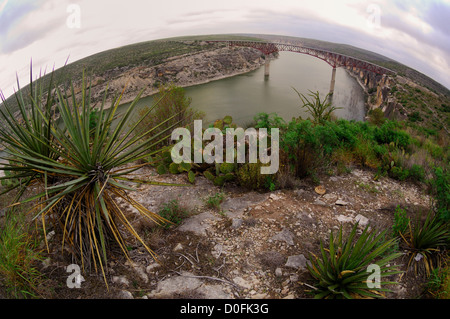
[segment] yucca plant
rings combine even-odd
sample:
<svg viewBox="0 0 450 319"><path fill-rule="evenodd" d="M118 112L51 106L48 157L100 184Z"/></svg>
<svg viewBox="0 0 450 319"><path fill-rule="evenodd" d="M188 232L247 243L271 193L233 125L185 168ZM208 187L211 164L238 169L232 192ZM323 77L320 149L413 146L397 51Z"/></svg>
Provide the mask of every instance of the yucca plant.
<svg viewBox="0 0 450 319"><path fill-rule="evenodd" d="M13 178L21 183L9 183L13 186L7 188L2 194L18 188L17 195L13 202L19 199L22 195L26 188L42 178L42 170L23 169L22 164L17 160L22 156L33 158L38 160L42 158L53 160L57 160L59 156L52 148L51 144L55 142L51 132L51 126L53 125L52 106L55 102L55 95L51 90L54 72L50 77L50 86L45 92L41 76L34 82L32 72L30 69L30 85L28 89L28 94L24 94L17 79L18 90L15 94L17 109L13 109L11 105L8 105L5 97L1 93L2 104L0 108L0 140L9 156L0 159L5 160L10 163L2 168L5 172L5 177L0 178L0 180L11 179ZM43 121L44 116L47 120Z"/></svg>
<svg viewBox="0 0 450 319"><path fill-rule="evenodd" d="M330 99L329 101L330 92L325 96L323 100L320 99L320 95L318 91L316 92L309 91L308 97L303 94L299 92L294 88L293 88L303 103L302 108L306 108L306 111L312 116L312 120L317 124L322 124L326 121L331 120L332 114L335 110L342 109L341 107L332 106Z"/></svg>
<svg viewBox="0 0 450 319"><path fill-rule="evenodd" d="M395 239L384 241L386 231L377 234L374 230L370 230L367 225L357 240L356 239L358 224L356 223L349 234L344 240L342 225L336 239L331 231L329 242L329 247L325 249L321 240L320 247L321 254L319 257L314 255L310 257L310 264L307 264L307 268L312 276L316 281L313 292L316 298L344 298L348 299L357 298L381 298L385 297L383 293L390 291L382 286L396 283L394 282L381 281L381 277L385 277L399 273L394 266L389 266L388 262L402 255L400 253L386 254L387 250L395 244ZM369 288L368 281L370 274L367 268L372 264L377 264L380 268L380 278L379 287Z"/></svg>
<svg viewBox="0 0 450 319"><path fill-rule="evenodd" d="M19 107L25 111L16 116L11 112L2 112L2 126L0 130L0 136L7 149L9 163L1 169L17 172L17 176L29 177L29 182L20 186L27 187L32 181L41 185L41 192L26 199L16 202L13 206L34 201L34 218L42 218L45 235L46 220L50 219L62 238L62 246L69 249L76 261L81 263L84 269L93 265L96 270L101 269L106 283L105 268L109 249L112 243L117 243L124 254L128 256L122 229L126 230L138 240L155 259L156 257L134 229L116 200L120 199L136 209L141 214L157 223L167 222L164 218L148 210L130 197L127 192L135 190L129 183L142 183L164 185L168 184L139 179L129 175L144 165L132 164L140 159L157 154L162 149L154 150L154 146L171 135L169 131L180 123L176 122L155 134L155 130L172 120L177 114L139 134L133 134L140 121L129 126L128 120L133 113L142 92L138 94L124 114L113 123L122 95L116 96L108 109L106 103L107 90L98 109L94 110L91 104L90 90L87 85L83 74L81 89L81 97L77 99L73 83L68 90L62 90L59 86L55 86L55 90L48 89L48 95L54 94L55 105L49 102L43 105L36 99L30 97L33 106L33 119L46 129L45 134L38 135L34 126L30 125L30 118L24 116L29 112L27 103L19 99ZM28 148L24 143L34 138L38 140L40 146L48 148L47 153ZM95 110L98 119L96 128L90 129L91 116ZM149 113L157 106L156 102L147 112ZM57 113L58 125L53 117Z"/></svg>
<svg viewBox="0 0 450 319"><path fill-rule="evenodd" d="M416 275L420 270L422 264L425 269L426 275L429 276L434 268L440 268L442 257L450 244L450 232L449 223L439 218L439 215L433 215L433 213L429 212L426 217L425 221L422 223L418 217L412 226L410 221L409 224L409 231L405 234L401 234L410 258L408 264L408 270L415 259L416 262L414 264L414 268Z"/></svg>

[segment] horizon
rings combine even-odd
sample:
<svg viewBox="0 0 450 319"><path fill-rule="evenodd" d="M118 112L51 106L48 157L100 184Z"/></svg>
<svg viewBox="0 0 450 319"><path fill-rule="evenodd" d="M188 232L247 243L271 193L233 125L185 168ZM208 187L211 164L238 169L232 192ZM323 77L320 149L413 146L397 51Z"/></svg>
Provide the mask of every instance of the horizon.
<svg viewBox="0 0 450 319"><path fill-rule="evenodd" d="M295 1L283 1L274 5L272 1L244 2L231 0L226 3L212 3L195 0L190 3L171 1L153 6L147 2L131 0L125 9L115 1L62 0L18 0L14 1L0 0L0 66L2 73L0 80L0 90L7 98L17 90L16 74L22 87L28 84L30 63L32 59L34 75L39 70L59 69L68 60L69 64L101 52L137 43L186 36L233 34L252 34L286 36L305 38L348 45L382 55L424 74L450 90L450 35L446 30L447 20L450 16L450 0L422 1L359 1L353 0L337 1L304 1L300 4ZM131 10L137 7L141 10Z"/></svg>

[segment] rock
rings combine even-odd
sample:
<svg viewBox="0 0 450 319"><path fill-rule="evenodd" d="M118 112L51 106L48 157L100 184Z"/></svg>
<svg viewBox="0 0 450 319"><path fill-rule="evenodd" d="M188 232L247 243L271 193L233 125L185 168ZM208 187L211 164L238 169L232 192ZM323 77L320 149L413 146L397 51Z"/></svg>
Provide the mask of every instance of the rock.
<svg viewBox="0 0 450 319"><path fill-rule="evenodd" d="M251 295L251 299L267 299L268 297L267 293L263 293L259 294L256 294L252 296Z"/></svg>
<svg viewBox="0 0 450 319"><path fill-rule="evenodd" d="M155 268L161 267L160 266L160 264L156 262L154 263L153 263L147 266L146 268L146 272L149 274L153 273Z"/></svg>
<svg viewBox="0 0 450 319"><path fill-rule="evenodd" d="M231 228L236 229L242 226L243 222L243 220L239 218L234 218L233 217L232 222Z"/></svg>
<svg viewBox="0 0 450 319"><path fill-rule="evenodd" d="M134 299L133 295L129 291L125 290L121 290L118 294L118 298L123 299Z"/></svg>
<svg viewBox="0 0 450 319"><path fill-rule="evenodd" d="M55 231L53 230L51 231L47 234L46 238L48 242L54 237L55 233Z"/></svg>
<svg viewBox="0 0 450 319"><path fill-rule="evenodd" d="M178 243L173 249L174 252L182 251L184 248L182 244L180 243Z"/></svg>
<svg viewBox="0 0 450 319"><path fill-rule="evenodd" d="M195 291L201 294L207 299L231 299L232 295L231 294L224 291L224 287L220 285L203 285Z"/></svg>
<svg viewBox="0 0 450 319"><path fill-rule="evenodd" d="M282 270L282 269L278 267L277 269L276 267L275 274L277 277L281 277L283 275Z"/></svg>
<svg viewBox="0 0 450 319"><path fill-rule="evenodd" d="M354 218L355 222L358 222L360 226L365 227L369 223L369 219L362 215L359 214Z"/></svg>
<svg viewBox="0 0 450 319"><path fill-rule="evenodd" d="M322 198L328 201L332 202L337 200L337 195L332 193L330 193L323 195Z"/></svg>
<svg viewBox="0 0 450 319"><path fill-rule="evenodd" d="M127 278L123 276L113 276L112 279L113 283L120 284L127 286L129 286L129 282Z"/></svg>
<svg viewBox="0 0 450 319"><path fill-rule="evenodd" d="M298 269L303 269L306 267L307 261L307 260L303 254L299 254L301 255L297 255L289 256L287 261L285 265L287 267Z"/></svg>
<svg viewBox="0 0 450 319"><path fill-rule="evenodd" d="M338 199L335 203L335 205L341 206L345 206L349 204L349 203L340 199Z"/></svg>
<svg viewBox="0 0 450 319"><path fill-rule="evenodd" d="M234 279L233 277L233 282L242 287L246 289L248 289L252 288L251 284L247 281L241 277L235 277Z"/></svg>
<svg viewBox="0 0 450 319"><path fill-rule="evenodd" d="M295 299L295 296L292 294L290 294L288 295L281 299Z"/></svg>
<svg viewBox="0 0 450 319"><path fill-rule="evenodd" d="M188 277L194 274L187 272L183 272L182 275L168 278L162 281L158 282L157 287L154 291L153 290L151 296L166 295L170 295L176 293L180 293L184 291L192 290L196 289L202 285L202 281L198 278Z"/></svg>
<svg viewBox="0 0 450 319"><path fill-rule="evenodd" d="M269 195L269 198L273 200L279 200L281 197L272 193L272 194Z"/></svg>
<svg viewBox="0 0 450 319"><path fill-rule="evenodd" d="M327 204L323 201L321 199L317 198L314 202L315 205L323 206L327 206Z"/></svg>
<svg viewBox="0 0 450 319"><path fill-rule="evenodd" d="M354 218L350 217L344 215L340 215L336 217L337 220L342 223L347 222L351 222L354 220L352 219Z"/></svg>
<svg viewBox="0 0 450 319"><path fill-rule="evenodd" d="M206 230L207 231L211 226L203 221L210 220L218 220L221 218L218 216L214 215L210 212L205 212L197 215L195 215L184 220L182 224L179 226L177 230L185 232L192 232L198 235L206 236L207 234Z"/></svg>
<svg viewBox="0 0 450 319"><path fill-rule="evenodd" d="M294 245L294 234L287 229L285 228L280 232L272 237L271 239L274 240L282 241L286 242L289 245Z"/></svg>
<svg viewBox="0 0 450 319"><path fill-rule="evenodd" d="M216 244L213 248L211 253L215 258L219 258L220 256L223 252L223 245L221 244Z"/></svg>

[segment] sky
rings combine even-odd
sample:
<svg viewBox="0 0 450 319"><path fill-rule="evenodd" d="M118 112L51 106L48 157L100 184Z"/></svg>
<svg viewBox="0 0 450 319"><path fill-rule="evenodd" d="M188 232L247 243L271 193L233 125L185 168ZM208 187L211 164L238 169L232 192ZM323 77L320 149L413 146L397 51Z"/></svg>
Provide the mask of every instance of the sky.
<svg viewBox="0 0 450 319"><path fill-rule="evenodd" d="M382 54L422 72L450 89L450 0L392 0L275 0L166 0L162 1L148 0L0 0L0 89L7 98L17 89L16 76L22 87L29 83L30 60L35 74L63 66L68 58L69 63L101 51L129 44L145 41L185 35L241 33L253 33L295 36L347 44Z"/></svg>

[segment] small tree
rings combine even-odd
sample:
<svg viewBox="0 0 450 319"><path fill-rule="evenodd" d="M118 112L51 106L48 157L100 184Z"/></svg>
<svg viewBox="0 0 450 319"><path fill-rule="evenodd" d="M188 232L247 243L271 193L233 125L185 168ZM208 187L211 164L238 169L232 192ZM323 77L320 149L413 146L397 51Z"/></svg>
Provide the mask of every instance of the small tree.
<svg viewBox="0 0 450 319"><path fill-rule="evenodd" d="M320 97L320 92L313 92L309 90L310 93L308 95L311 99L311 100L303 94L299 92L294 88L293 88L298 95L302 101L303 105L300 107L308 109L306 111L311 115L314 123L317 124L322 124L326 121L328 121L331 119L333 111L337 110L342 108L340 107L336 107L331 105L331 101L329 99L330 94L329 92L321 102Z"/></svg>

